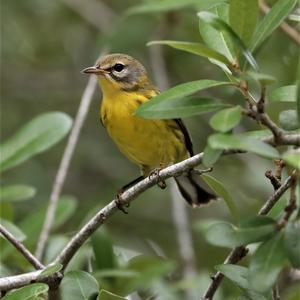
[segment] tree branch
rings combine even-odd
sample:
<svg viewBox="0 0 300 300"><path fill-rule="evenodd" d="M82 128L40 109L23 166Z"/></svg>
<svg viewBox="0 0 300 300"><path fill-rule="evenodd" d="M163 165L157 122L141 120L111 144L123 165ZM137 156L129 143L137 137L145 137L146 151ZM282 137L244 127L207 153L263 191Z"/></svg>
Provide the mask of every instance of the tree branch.
<svg viewBox="0 0 300 300"><path fill-rule="evenodd" d="M54 261L54 263L58 262L63 265L63 271L78 250L91 235L96 230L112 215L118 210L118 201L123 205L127 205L139 195L151 187L157 184L158 180L165 180L171 177L178 176L202 163L203 152L198 154L183 161L165 168L160 171L159 174L148 177L138 183L127 190L119 197L114 199L97 213L92 219L88 221L69 242ZM40 282L44 282L52 279L59 278L57 273L56 273L46 278L41 279L37 276L41 273L32 272L14 276L0 278L0 290L7 290L20 287L30 283L33 281ZM290 184L290 176L284 183L266 202L270 202L267 209L270 210L283 193L287 190ZM242 256L241 252L234 250L231 255L226 259L232 263L235 262L237 258ZM240 151L234 150L227 150L223 152L223 155L240 153ZM219 280L217 275L214 280Z"/></svg>
<svg viewBox="0 0 300 300"><path fill-rule="evenodd" d="M18 288L36 281L41 272L42 271L32 271L34 272L30 272L18 275L5 277L0 278L0 291L3 292L8 291L12 289Z"/></svg>
<svg viewBox="0 0 300 300"><path fill-rule="evenodd" d="M281 183L279 179L274 175L273 176L272 170L267 170L265 173L265 175L270 181L275 191L276 190L281 186Z"/></svg>
<svg viewBox="0 0 300 300"><path fill-rule="evenodd" d="M280 198L291 185L292 181L292 176L294 175L290 175L285 181L275 192L265 203L259 211L258 215L266 215L277 202Z"/></svg>
<svg viewBox="0 0 300 300"><path fill-rule="evenodd" d="M291 185L293 175L290 175L285 181L280 188L275 191L273 195L269 197L263 207L259 210L258 215L266 215L277 202L284 193ZM218 272L211 278L213 279L210 285L205 293L203 297L204 300L211 300L221 283L224 277L223 273ZM241 260L247 253L246 246L240 246L235 248L234 248L225 260L223 264L234 264Z"/></svg>
<svg viewBox="0 0 300 300"><path fill-rule="evenodd" d="M291 174L291 181L290 185L291 187L290 192L290 196L289 201L287 205L284 210L284 214L282 218L278 223L279 227L282 227L286 225L294 211L297 209L297 205L296 190L297 183L296 172L293 172L292 176Z"/></svg>
<svg viewBox="0 0 300 300"><path fill-rule="evenodd" d="M0 232L24 257L34 268L38 270L44 268L44 266L30 251L7 230L4 226L0 224Z"/></svg>

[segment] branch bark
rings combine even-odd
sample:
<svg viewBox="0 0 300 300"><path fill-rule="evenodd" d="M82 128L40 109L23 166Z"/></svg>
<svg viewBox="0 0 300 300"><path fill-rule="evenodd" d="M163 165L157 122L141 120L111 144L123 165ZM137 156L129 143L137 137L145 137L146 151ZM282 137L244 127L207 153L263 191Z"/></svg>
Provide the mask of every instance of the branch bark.
<svg viewBox="0 0 300 300"><path fill-rule="evenodd" d="M111 216L118 210L118 201L123 205L127 205L139 195L151 187L157 184L158 180L165 180L171 177L177 176L199 165L202 162L203 152L196 155L176 164L170 166L161 170L159 174L146 178L127 190L119 197L114 199L97 213L91 220L89 220L69 242L54 261L54 263L58 262L63 265L63 271L78 250L92 234L96 230ZM0 290L5 291L11 289L20 287L30 283L33 281L43 281L50 280L59 276L56 273L45 279L39 279L38 276L41 273L37 271L14 276L0 278ZM283 184L267 201L268 205L266 210L269 211L283 193L287 190L290 185L290 176ZM227 260L232 262L236 260L236 257L242 256L238 250L234 250ZM224 155L240 153L238 150L228 150L223 152ZM219 274L214 280L218 281Z"/></svg>
<svg viewBox="0 0 300 300"><path fill-rule="evenodd" d="M44 268L44 265L19 241L18 241L16 237L9 232L4 226L0 224L0 232L24 257L34 268L38 270Z"/></svg>

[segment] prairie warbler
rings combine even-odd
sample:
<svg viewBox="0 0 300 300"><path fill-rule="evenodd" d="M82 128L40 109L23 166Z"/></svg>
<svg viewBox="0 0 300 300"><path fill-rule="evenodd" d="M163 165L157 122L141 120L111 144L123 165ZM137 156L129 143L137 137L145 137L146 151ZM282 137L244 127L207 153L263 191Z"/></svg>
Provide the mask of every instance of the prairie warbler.
<svg viewBox="0 0 300 300"><path fill-rule="evenodd" d="M135 115L136 109L145 102L149 101L159 93L158 89L154 86L149 78L146 70L142 64L135 59L128 55L122 54L110 54L99 59L95 66L89 67L83 70L84 73L97 75L103 95L102 104L100 110L100 117L102 123L121 152L131 161L139 166L142 176L141 176L124 187L128 187L132 184L137 182L150 174L155 169L181 161L193 155L192 143L186 127L180 119L160 120L145 119ZM210 200L215 199L215 195L204 189L199 176L190 171L186 174L175 178L180 192L190 205L194 207L208 203Z"/></svg>

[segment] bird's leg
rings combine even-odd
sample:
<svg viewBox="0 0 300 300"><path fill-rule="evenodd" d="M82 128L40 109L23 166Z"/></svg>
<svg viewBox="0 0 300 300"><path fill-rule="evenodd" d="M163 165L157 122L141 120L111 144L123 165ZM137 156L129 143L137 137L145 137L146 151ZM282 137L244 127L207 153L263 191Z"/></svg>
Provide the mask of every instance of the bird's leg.
<svg viewBox="0 0 300 300"><path fill-rule="evenodd" d="M149 175L149 179L150 179L154 176L157 176L157 184L161 189L165 189L167 186L166 182L160 178L159 174L162 169L164 168L162 163L161 163L159 168L156 168L151 171Z"/></svg>
<svg viewBox="0 0 300 300"><path fill-rule="evenodd" d="M133 180L122 187L119 191L119 192L123 193L123 192L137 183L144 179L144 177L143 176L139 176L139 177Z"/></svg>
<svg viewBox="0 0 300 300"><path fill-rule="evenodd" d="M122 197L123 192L135 184L139 182L145 178L142 176L141 176L137 178L128 183L118 190L116 197L116 204L117 208L126 214L128 214L128 212L124 207L124 206L129 207L129 203L128 202L125 206L122 202L121 195Z"/></svg>

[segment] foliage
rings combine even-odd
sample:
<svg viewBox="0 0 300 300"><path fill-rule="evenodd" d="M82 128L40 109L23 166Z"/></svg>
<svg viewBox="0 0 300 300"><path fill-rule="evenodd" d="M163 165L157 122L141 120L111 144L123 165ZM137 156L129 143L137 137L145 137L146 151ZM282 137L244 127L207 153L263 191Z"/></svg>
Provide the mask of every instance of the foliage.
<svg viewBox="0 0 300 300"><path fill-rule="evenodd" d="M200 289L200 273L208 280L213 267L228 279L214 299L271 299L272 289L291 267L300 268L300 254L299 213L292 212L287 218L288 202L293 197L292 190L279 200L268 216L257 216L258 207L262 205L270 193L270 183L261 175L269 168L276 168L272 161L280 159L287 165L287 176L295 169L300 170L300 151L292 146L275 147L265 142L275 131L250 110L264 98L263 110L276 126L286 134L299 134L300 97L294 68L297 58L298 47L276 30L284 20L297 20L292 12L298 0L277 0L267 15L260 14L257 0L147 0L133 3L128 9L126 1L104 1L123 16L110 22L108 27L116 26L110 33L102 34L93 28L102 15L95 10L97 18L80 19L95 9L71 12L69 7L55 1L43 4L35 2L20 4L25 11L31 11L35 20L40 20L39 6L44 21L48 18L61 25L61 31L53 35L53 26L47 23L32 27L30 20L22 15L12 19L12 12L18 4L11 0L6 7L8 25L14 34L5 33L9 40L3 49L7 60L7 87L10 79L18 89L5 91L8 97L25 100L4 105L8 115L14 116L4 131L9 133L29 116L18 70L37 65L38 75L32 80L23 75L26 87L42 78L47 92L30 92L31 105L33 114L59 107L73 115L77 103L70 101L79 97L83 87L74 74L98 52L100 43L107 45L114 51L129 52L143 57L146 42L151 52L156 46L165 51L165 58L172 82L181 82L139 107L135 114L146 119L194 118L188 122L198 137L195 142L198 148L200 136L203 150L203 165L215 169L211 175L202 175L203 180L222 200L193 214L196 221L194 240L199 269L194 279L179 280L185 263L180 264L177 244L166 201L161 201L166 194L151 192L141 196L150 199L138 201L132 207L128 218L119 215L95 232L77 253L65 271L60 263L52 263L75 232L81 228L83 216L92 216L99 204L99 198L110 199L118 186L124 184L124 178L134 176L128 166L117 160L118 155L109 143L103 142L107 137L94 125L96 118L93 109L77 153L65 190L76 196L61 195L43 262L50 263L38 276L43 279L61 272L65 272L60 287L61 299L86 299L109 300L126 299L131 293L142 299L180 299L192 291L196 300L206 292ZM58 147L42 155L37 155L53 147L67 135L72 125L71 117L61 111L39 114L1 144L0 170L4 176L0 187L1 224L34 253L45 218L48 204L49 191L62 149ZM9 242L0 236L1 258L1 276L27 272L31 267ZM34 283L7 293L2 299L43 299L48 290L46 283ZM229 263L221 264L225 248L231 249L242 245L249 246L248 258L242 266ZM223 152L248 152L249 153L224 158ZM283 294L295 293L289 284L284 283ZM50 74L39 74L48 62ZM64 85L62 78L68 78L70 86ZM295 191L299 205L299 186ZM53 69L60 70L61 74L53 75ZM38 44L47 36L47 44ZM102 140L99 146L99 133ZM86 53L82 55L83 45Z"/></svg>

